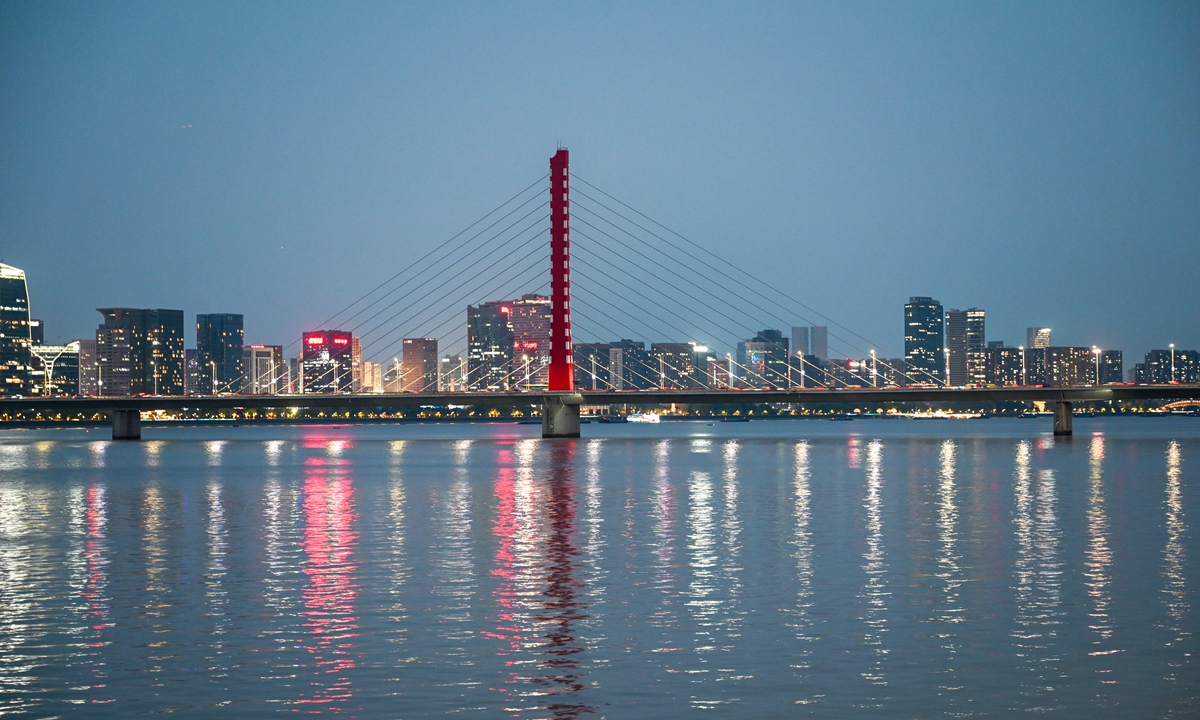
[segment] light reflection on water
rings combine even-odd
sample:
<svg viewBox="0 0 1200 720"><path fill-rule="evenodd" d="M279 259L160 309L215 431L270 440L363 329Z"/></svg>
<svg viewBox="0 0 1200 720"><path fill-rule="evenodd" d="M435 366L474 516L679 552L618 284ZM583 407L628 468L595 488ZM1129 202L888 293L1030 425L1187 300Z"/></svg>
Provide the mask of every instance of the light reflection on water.
<svg viewBox="0 0 1200 720"><path fill-rule="evenodd" d="M0 442L0 713L119 717L156 712L253 717L279 712L415 717L464 713L522 718L661 717L702 709L727 717L982 715L1040 712L1067 716L1186 715L1200 700L1190 596L1200 555L1186 512L1200 485L1189 459L1200 449L1200 432L1172 439L1108 437L1101 431L1074 440L889 437L769 437L613 438L552 442L529 438L441 440L375 438L366 430L320 428L265 440L152 438L139 445L43 438Z"/></svg>

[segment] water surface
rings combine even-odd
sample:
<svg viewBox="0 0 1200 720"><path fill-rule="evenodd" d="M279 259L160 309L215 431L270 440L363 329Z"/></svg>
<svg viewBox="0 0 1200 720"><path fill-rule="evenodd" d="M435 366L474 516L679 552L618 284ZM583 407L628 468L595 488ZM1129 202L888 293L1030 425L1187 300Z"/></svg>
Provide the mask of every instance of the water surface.
<svg viewBox="0 0 1200 720"><path fill-rule="evenodd" d="M585 425L581 441L542 441L535 426L423 425L146 429L143 442L110 442L104 430L0 431L0 715L118 717L161 712L232 718L291 712L397 717L664 718L712 711L716 717L1007 717L1032 711L1072 717L1193 717L1200 702L1195 603L1200 542L1192 523L1200 497L1200 418L1078 418L1075 438L1055 441L1038 420L673 423L650 426Z"/></svg>

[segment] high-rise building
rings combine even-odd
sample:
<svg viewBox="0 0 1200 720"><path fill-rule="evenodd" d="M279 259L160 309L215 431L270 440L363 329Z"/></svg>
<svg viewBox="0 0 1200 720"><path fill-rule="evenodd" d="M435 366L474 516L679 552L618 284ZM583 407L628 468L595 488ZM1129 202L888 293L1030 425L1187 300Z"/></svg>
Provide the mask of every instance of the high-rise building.
<svg viewBox="0 0 1200 720"><path fill-rule="evenodd" d="M368 361L363 361L362 366L362 386L360 392L365 393L379 393L383 392L382 367L380 363Z"/></svg>
<svg viewBox="0 0 1200 720"><path fill-rule="evenodd" d="M1027 327L1026 348L1042 349L1051 347L1051 328L1045 327Z"/></svg>
<svg viewBox="0 0 1200 720"><path fill-rule="evenodd" d="M31 394L32 380L32 362L28 290L24 271L0 262L0 396L22 396Z"/></svg>
<svg viewBox="0 0 1200 720"><path fill-rule="evenodd" d="M190 395L198 393L198 386L200 371L197 350L194 348L186 348L184 354L184 384L185 394Z"/></svg>
<svg viewBox="0 0 1200 720"><path fill-rule="evenodd" d="M1092 384L1094 376L1094 360L1091 348L1085 347L1052 347L1044 348L1045 358L1045 375L1044 384L1048 386L1064 386Z"/></svg>
<svg viewBox="0 0 1200 720"><path fill-rule="evenodd" d="M732 373L731 362L731 358L708 357L706 385L713 389L729 389L733 387L734 377Z"/></svg>
<svg viewBox="0 0 1200 720"><path fill-rule="evenodd" d="M515 368L514 383L527 388L547 388L549 380L549 354L551 335L551 301L549 297L533 294L524 294L522 298L511 302L512 313L511 320L514 337L513 359Z"/></svg>
<svg viewBox="0 0 1200 720"><path fill-rule="evenodd" d="M287 365L284 359L282 346L274 345L244 345L243 350L243 359L242 363L244 378L242 385L244 393L253 395L276 394L285 392L287 387Z"/></svg>
<svg viewBox="0 0 1200 720"><path fill-rule="evenodd" d="M985 348L985 311L975 308L965 310L949 310L945 317L946 346L948 350L949 384L953 386L966 386L983 375L984 358L982 352Z"/></svg>
<svg viewBox="0 0 1200 720"><path fill-rule="evenodd" d="M1022 362L1024 351L1018 348L1000 347L989 347L983 352L984 380L982 384L1000 386L1017 386L1022 384Z"/></svg>
<svg viewBox="0 0 1200 720"><path fill-rule="evenodd" d="M602 391L610 389L609 364L611 344L603 343L576 343L573 348L573 364L575 376L575 389L580 390Z"/></svg>
<svg viewBox="0 0 1200 720"><path fill-rule="evenodd" d="M931 297L913 296L905 306L905 359L908 373L913 379L913 384L945 384L945 354L944 317L942 304Z"/></svg>
<svg viewBox="0 0 1200 720"><path fill-rule="evenodd" d="M141 310L132 308L97 308L104 320L96 332L97 394L105 396L127 396L133 394L132 378L143 375L140 349L145 334Z"/></svg>
<svg viewBox="0 0 1200 720"><path fill-rule="evenodd" d="M73 342L79 345L78 373L78 394L82 396L93 396L98 394L97 344L95 339L80 339Z"/></svg>
<svg viewBox="0 0 1200 720"><path fill-rule="evenodd" d="M201 394L228 393L241 392L244 381L243 355L244 339L243 314L199 314L197 318L197 360L200 371L197 378L197 392Z"/></svg>
<svg viewBox="0 0 1200 720"><path fill-rule="evenodd" d="M488 390L495 391L508 390L511 386L511 378L514 342L514 335L512 323L512 305L504 301L491 301L467 308L467 333L468 337L467 384L471 390Z"/></svg>
<svg viewBox="0 0 1200 720"><path fill-rule="evenodd" d="M1193 383L1200 382L1200 353L1194 350L1154 349L1146 353L1145 358L1144 369L1138 382L1153 383Z"/></svg>
<svg viewBox="0 0 1200 720"><path fill-rule="evenodd" d="M609 376L612 390L651 389L655 387L656 375L652 368L652 360L643 342L627 339L610 342L609 357Z"/></svg>
<svg viewBox="0 0 1200 720"><path fill-rule="evenodd" d="M32 353L34 369L32 375L33 379L32 394L40 396L68 396L77 394L79 385L79 368L80 346L77 341L64 346L36 344L32 347Z"/></svg>
<svg viewBox="0 0 1200 720"><path fill-rule="evenodd" d="M654 373L655 385L662 388L677 389L692 389L703 386L702 381L696 377L694 344L686 343L651 343L651 369ZM580 361L577 355L576 362Z"/></svg>
<svg viewBox="0 0 1200 720"><path fill-rule="evenodd" d="M403 392L403 366L399 357L394 357L389 365L387 365L383 373L384 393L398 393Z"/></svg>
<svg viewBox="0 0 1200 720"><path fill-rule="evenodd" d="M799 326L792 328L791 352L795 355L813 355L825 360L829 359L828 340L828 326Z"/></svg>
<svg viewBox="0 0 1200 720"><path fill-rule="evenodd" d="M466 363L459 354L445 356L441 359L440 378L440 392L462 392L466 390Z"/></svg>
<svg viewBox="0 0 1200 720"><path fill-rule="evenodd" d="M184 313L180 310L156 309L144 309L143 314L144 341L141 347L143 376L132 378L133 392L160 395L184 395Z"/></svg>
<svg viewBox="0 0 1200 720"><path fill-rule="evenodd" d="M1123 359L1122 351L1118 350L1103 350L1099 352L1098 366L1099 372L1097 380L1098 384L1122 383L1124 378Z"/></svg>
<svg viewBox="0 0 1200 720"><path fill-rule="evenodd" d="M29 324L31 341L33 345L40 345L44 344L44 322L39 319L31 319Z"/></svg>
<svg viewBox="0 0 1200 720"><path fill-rule="evenodd" d="M737 371L742 382L749 387L786 387L790 385L791 365L788 355L788 339L784 337L781 331L773 329L763 329L754 338L739 342L737 348Z"/></svg>
<svg viewBox="0 0 1200 720"><path fill-rule="evenodd" d="M402 342L402 391L416 393L436 393L439 389L439 367L438 340L434 338L405 338Z"/></svg>
<svg viewBox="0 0 1200 720"><path fill-rule="evenodd" d="M791 340L791 352L797 355L811 354L810 343L810 327L806 326L793 326Z"/></svg>
<svg viewBox="0 0 1200 720"><path fill-rule="evenodd" d="M352 392L353 386L352 353L352 336L350 332L335 330L321 330L302 333L302 345L300 362L301 392L305 394L327 394Z"/></svg>
<svg viewBox="0 0 1200 720"><path fill-rule="evenodd" d="M362 392L363 384L363 361L361 339L354 335L351 340L352 393L358 393Z"/></svg>

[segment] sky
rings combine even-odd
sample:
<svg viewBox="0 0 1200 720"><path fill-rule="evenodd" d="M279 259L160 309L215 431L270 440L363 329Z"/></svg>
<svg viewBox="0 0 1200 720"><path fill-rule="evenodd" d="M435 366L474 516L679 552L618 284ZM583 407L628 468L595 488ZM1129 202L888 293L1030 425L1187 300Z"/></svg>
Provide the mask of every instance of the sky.
<svg viewBox="0 0 1200 720"><path fill-rule="evenodd" d="M1194 3L356 3L9 2L0 4L0 260L27 270L33 315L46 321L48 342L93 336L101 307L124 306L244 313L247 341L286 345L546 173L558 144L570 147L572 172L869 339L885 357L903 354L902 306L911 295L935 296L947 307L986 309L988 339L1022 344L1027 325L1052 326L1055 344L1123 349L1127 368L1151 347L1200 348L1200 7Z"/></svg>

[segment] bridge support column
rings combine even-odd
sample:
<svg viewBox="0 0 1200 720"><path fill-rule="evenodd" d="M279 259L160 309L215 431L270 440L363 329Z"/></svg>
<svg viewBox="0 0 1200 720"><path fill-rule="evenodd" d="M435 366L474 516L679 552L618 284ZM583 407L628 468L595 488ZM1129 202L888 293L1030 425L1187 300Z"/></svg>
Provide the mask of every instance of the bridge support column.
<svg viewBox="0 0 1200 720"><path fill-rule="evenodd" d="M543 399L542 418L542 438L580 438L580 405L583 397L576 395L569 396L549 396Z"/></svg>
<svg viewBox="0 0 1200 720"><path fill-rule="evenodd" d="M141 433L140 410L112 410L112 439L117 440L141 440Z"/></svg>
<svg viewBox="0 0 1200 720"><path fill-rule="evenodd" d="M1073 408L1071 402L1063 401L1055 402L1054 413L1054 436L1071 436L1073 433L1072 425L1073 421Z"/></svg>

